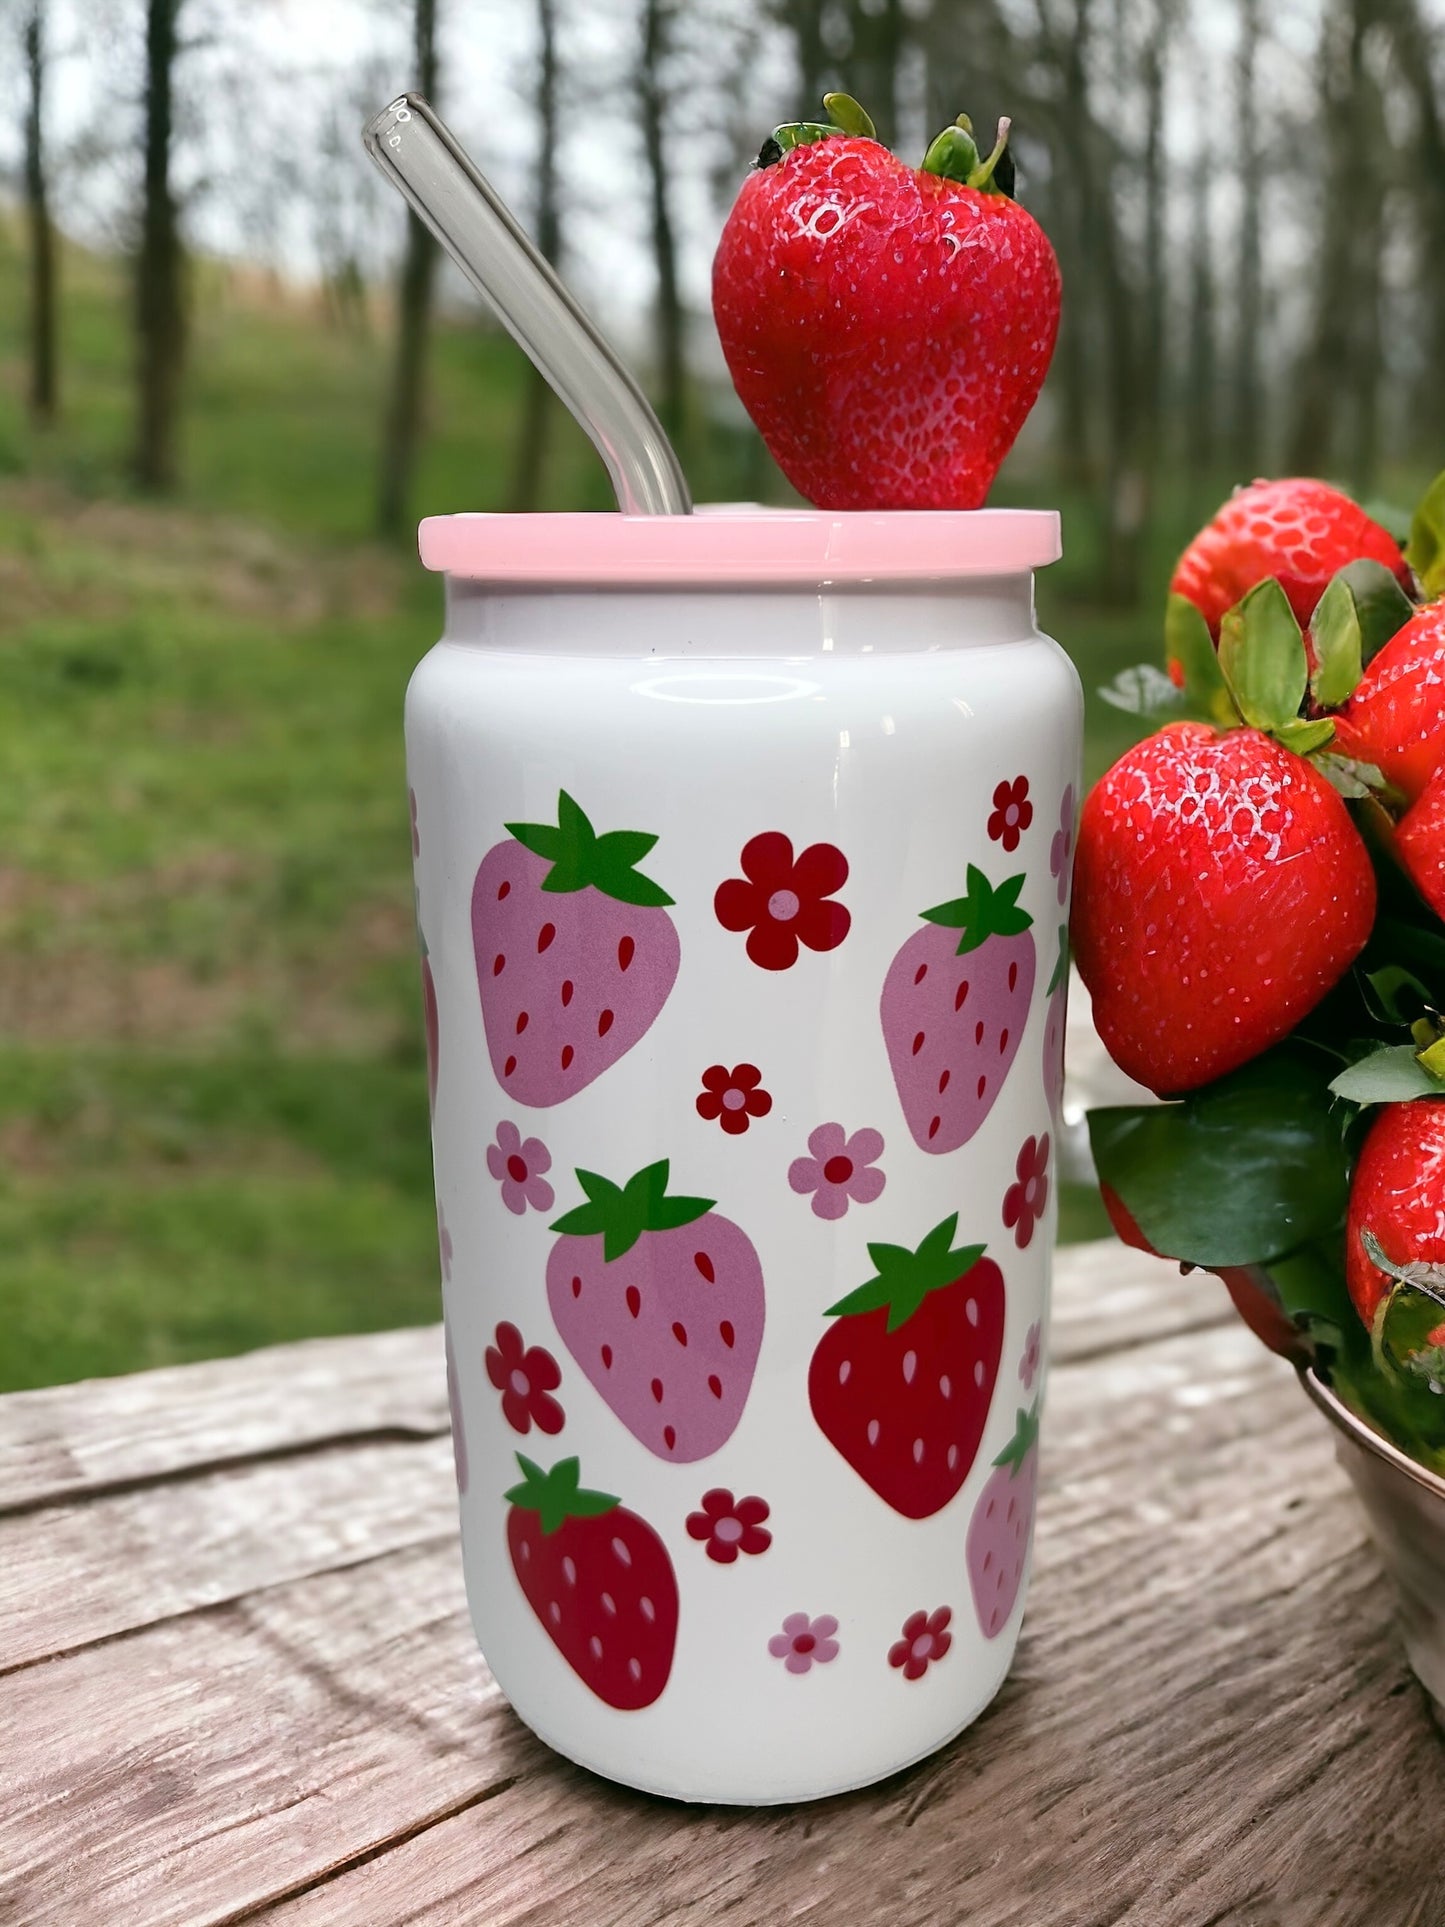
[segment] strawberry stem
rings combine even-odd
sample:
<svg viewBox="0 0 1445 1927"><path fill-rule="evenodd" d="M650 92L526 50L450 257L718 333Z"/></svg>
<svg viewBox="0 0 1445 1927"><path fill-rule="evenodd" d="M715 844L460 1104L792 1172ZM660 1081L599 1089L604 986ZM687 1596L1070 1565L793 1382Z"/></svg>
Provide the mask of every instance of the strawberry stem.
<svg viewBox="0 0 1445 1927"><path fill-rule="evenodd" d="M961 932L956 954L964 955L980 947L989 937L1018 935L1031 928L1032 916L1018 907L1017 900L1025 879L1022 873L1007 879L996 888L990 884L982 871L970 863L966 872L967 894L922 912L924 920Z"/></svg>
<svg viewBox="0 0 1445 1927"><path fill-rule="evenodd" d="M575 1174L588 1200L553 1222L549 1229L567 1236L603 1236L603 1261L609 1263L629 1252L644 1233L668 1230L696 1221L714 1208L715 1200L685 1195L668 1196L666 1190L670 1168L666 1158L642 1169L621 1187L606 1178L579 1168Z"/></svg>
<svg viewBox="0 0 1445 1927"><path fill-rule="evenodd" d="M548 1472L519 1452L516 1457L523 1474L522 1482L504 1492L504 1499L517 1508L537 1511L544 1536L554 1533L571 1517L599 1517L621 1504L617 1496L586 1489L580 1486L580 1462L575 1456L559 1462Z"/></svg>
<svg viewBox="0 0 1445 1927"><path fill-rule="evenodd" d="M985 1244L953 1248L952 1241L958 1226L958 1213L953 1213L930 1231L915 1250L886 1243L869 1243L868 1254L876 1268L876 1274L825 1311L828 1317L856 1316L884 1308L888 1313L886 1329L891 1335L912 1317L930 1292L945 1288L959 1281L984 1256Z"/></svg>
<svg viewBox="0 0 1445 1927"><path fill-rule="evenodd" d="M558 791L558 823L508 823L504 827L522 846L552 864L541 886L549 893L570 894L591 886L621 902L644 907L670 906L675 900L635 867L659 841L655 834L621 829L598 835L585 813L566 791Z"/></svg>

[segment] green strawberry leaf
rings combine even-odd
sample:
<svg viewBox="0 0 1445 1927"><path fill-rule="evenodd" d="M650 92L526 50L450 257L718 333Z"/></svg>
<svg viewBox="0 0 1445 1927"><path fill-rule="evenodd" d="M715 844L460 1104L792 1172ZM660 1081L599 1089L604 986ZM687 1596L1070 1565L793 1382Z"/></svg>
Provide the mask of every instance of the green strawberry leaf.
<svg viewBox="0 0 1445 1927"><path fill-rule="evenodd" d="M957 1230L958 1214L954 1212L925 1236L915 1252L894 1244L868 1244L869 1254L877 1273L826 1310L825 1317L856 1316L882 1309L887 1309L886 1332L893 1334L916 1312L929 1292L950 1286L965 1276L985 1253L984 1243L952 1249L952 1240Z"/></svg>
<svg viewBox="0 0 1445 1927"><path fill-rule="evenodd" d="M1387 787L1383 773L1376 767L1336 753L1326 753L1314 756L1314 766L1342 796L1351 799L1362 799Z"/></svg>
<svg viewBox="0 0 1445 1927"><path fill-rule="evenodd" d="M1153 664L1145 663L1129 667L1119 672L1111 683L1099 687L1096 692L1101 701L1120 711L1152 720L1161 720L1180 715L1187 708L1188 700L1185 690L1177 686L1169 676Z"/></svg>
<svg viewBox="0 0 1445 1927"><path fill-rule="evenodd" d="M1445 1089L1445 1080L1432 1075L1421 1061L1414 1045L1385 1045L1371 1052L1341 1072L1331 1081L1329 1088L1336 1096L1363 1107L1377 1104L1404 1101L1421 1096L1439 1096Z"/></svg>
<svg viewBox="0 0 1445 1927"><path fill-rule="evenodd" d="M523 1480L503 1494L505 1500L516 1507L537 1511L544 1536L554 1533L571 1517L596 1517L615 1509L621 1502L616 1496L580 1488L580 1461L575 1457L560 1461L548 1472L518 1452L517 1461L524 1475Z"/></svg>
<svg viewBox="0 0 1445 1927"><path fill-rule="evenodd" d="M833 123L847 135L871 139L877 139L876 129L872 119L858 101L846 93L834 92L823 95L822 103Z"/></svg>
<svg viewBox="0 0 1445 1927"><path fill-rule="evenodd" d="M1187 702L1197 715L1227 727L1238 719L1219 664L1214 642L1202 613L1187 597L1171 592L1167 601L1164 627L1166 658L1181 665Z"/></svg>
<svg viewBox="0 0 1445 1927"><path fill-rule="evenodd" d="M1017 906L1017 900L1025 879L1023 874L1008 878L995 889L980 869L970 863L966 870L967 895L921 912L923 919L961 932L956 954L964 955L978 948L993 935L1017 935L1031 927L1033 918Z"/></svg>
<svg viewBox="0 0 1445 1927"><path fill-rule="evenodd" d="M1415 510L1404 557L1420 583L1426 599L1432 599L1445 590L1445 471L1441 471L1431 483Z"/></svg>
<svg viewBox="0 0 1445 1927"><path fill-rule="evenodd" d="M1332 739L1335 733L1335 724L1332 718L1309 720L1297 718L1277 726L1272 733L1279 743L1299 756L1304 757L1321 748Z"/></svg>
<svg viewBox="0 0 1445 1927"><path fill-rule="evenodd" d="M666 907L675 900L655 882L637 871L635 865L652 850L658 840L655 834L627 830L607 832L599 838L586 814L566 791L558 791L558 825L507 823L504 828L524 847L548 861L552 866L542 883L544 892L570 895L590 886L617 900L638 906Z"/></svg>
<svg viewBox="0 0 1445 1927"><path fill-rule="evenodd" d="M791 149L843 134L845 130L836 124L802 121L778 125L764 143L758 158L758 166L763 167L772 165Z"/></svg>
<svg viewBox="0 0 1445 1927"><path fill-rule="evenodd" d="M1355 599L1341 573L1329 582L1313 613L1310 624L1316 662L1309 686L1317 704L1332 709L1344 703L1357 685L1363 666L1363 638Z"/></svg>
<svg viewBox="0 0 1445 1927"><path fill-rule="evenodd" d="M1381 563L1367 558L1361 558L1345 566L1334 579L1343 581L1348 588L1355 605L1362 638L1362 661L1365 666L1414 614L1415 606L1393 573Z"/></svg>
<svg viewBox="0 0 1445 1927"><path fill-rule="evenodd" d="M1412 972L1391 962L1374 969L1357 969L1357 976L1367 1009L1377 1022L1407 1026L1424 1014L1430 1003L1430 991Z"/></svg>
<svg viewBox="0 0 1445 1927"><path fill-rule="evenodd" d="M1273 576L1257 584L1221 620L1218 654L1219 669L1244 722L1266 732L1276 732L1297 719L1307 690L1308 666L1302 632L1280 584Z"/></svg>
<svg viewBox="0 0 1445 1927"><path fill-rule="evenodd" d="M1316 1046L1291 1040L1181 1100L1156 1106L1095 1109L1087 1117L1098 1178L1117 1193L1151 1245L1165 1256L1207 1267L1267 1264L1311 1240L1337 1232L1345 1213L1349 1165L1345 1135L1348 1115L1336 1110L1327 1084L1337 1058Z"/></svg>
<svg viewBox="0 0 1445 1927"><path fill-rule="evenodd" d="M958 124L946 128L932 140L924 155L920 171L966 185L980 164L979 150L970 129Z"/></svg>

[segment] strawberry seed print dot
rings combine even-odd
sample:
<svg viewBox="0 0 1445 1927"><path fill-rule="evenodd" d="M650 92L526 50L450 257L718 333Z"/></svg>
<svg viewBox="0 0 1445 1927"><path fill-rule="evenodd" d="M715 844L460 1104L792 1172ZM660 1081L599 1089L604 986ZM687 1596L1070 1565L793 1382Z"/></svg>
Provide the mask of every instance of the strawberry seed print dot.
<svg viewBox="0 0 1445 1927"><path fill-rule="evenodd" d="M678 1587L669 1554L654 1529L615 1496L581 1487L578 1459L565 1459L547 1471L518 1453L522 1481L507 1491L507 1544L515 1577L534 1615L569 1666L597 1698L619 1711L640 1710L659 1699L670 1678L678 1623Z"/></svg>
<svg viewBox="0 0 1445 1927"><path fill-rule="evenodd" d="M764 1281L758 1254L740 1226L716 1212L712 1199L668 1194L669 1162L665 1159L638 1172L623 1186L580 1168L575 1174L586 1199L550 1227L560 1234L546 1262L546 1288L553 1319L562 1341L603 1400L641 1443L662 1459L682 1463L706 1458L724 1445L738 1424L750 1390L764 1330Z"/></svg>
<svg viewBox="0 0 1445 1927"><path fill-rule="evenodd" d="M496 1080L514 1102L535 1107L554 1107L586 1087L632 1049L656 1020L674 986L680 961L679 936L666 908L674 899L637 867L658 841L648 831L616 830L598 834L579 805L562 790L556 823L506 824L509 836L484 856L474 882L471 911L474 951L487 1046Z"/></svg>
<svg viewBox="0 0 1445 1927"><path fill-rule="evenodd" d="M714 909L719 923L730 932L747 931L746 952L753 963L772 972L789 969L797 962L801 946L816 952L832 951L845 940L852 922L848 908L833 899L848 879L849 865L839 849L823 842L806 847L795 859L791 839L774 830L752 838L741 851L742 877L725 880L715 893Z"/></svg>
<svg viewBox="0 0 1445 1927"><path fill-rule="evenodd" d="M1017 905L1025 876L1014 875L995 888L978 868L968 865L966 895L921 912L925 926L907 939L888 968L879 1013L892 1073L909 1131L920 1149L936 1155L955 1150L974 1136L988 1115L1016 1057L1029 1012L1037 966L1031 916Z"/></svg>

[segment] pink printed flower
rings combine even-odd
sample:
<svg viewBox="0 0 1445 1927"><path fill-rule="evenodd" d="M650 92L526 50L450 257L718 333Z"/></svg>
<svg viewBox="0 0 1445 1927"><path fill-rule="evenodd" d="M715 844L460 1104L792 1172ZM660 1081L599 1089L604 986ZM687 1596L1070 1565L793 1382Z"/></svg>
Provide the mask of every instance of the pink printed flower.
<svg viewBox="0 0 1445 1927"><path fill-rule="evenodd" d="M418 819L418 807L416 794L413 788L408 790L410 816L412 849L414 858L420 854L420 841Z"/></svg>
<svg viewBox="0 0 1445 1927"><path fill-rule="evenodd" d="M792 1613L784 1619L781 1632L771 1637L767 1648L773 1657L783 1659L787 1671L796 1674L805 1674L815 1663L822 1664L830 1662L836 1657L839 1647L834 1635L838 1629L838 1619L828 1614L811 1620L807 1613Z"/></svg>
<svg viewBox="0 0 1445 1927"><path fill-rule="evenodd" d="M696 1100L697 1113L707 1121L719 1121L726 1134L737 1135L747 1132L751 1118L766 1116L771 1110L773 1101L769 1092L761 1087L761 1072L752 1064L739 1064L730 1071L722 1064L714 1064L702 1074L703 1089Z"/></svg>
<svg viewBox="0 0 1445 1927"><path fill-rule="evenodd" d="M751 1556L763 1553L771 1545L772 1535L762 1525L771 1512L768 1504L757 1496L748 1496L735 1501L730 1490L715 1487L702 1495L701 1510L688 1515L686 1525L689 1536L705 1543L708 1557L718 1563L733 1564L740 1553Z"/></svg>
<svg viewBox="0 0 1445 1927"><path fill-rule="evenodd" d="M561 1431L566 1418L562 1406L549 1394L560 1385L560 1370L553 1356L542 1347L526 1347L517 1326L505 1321L497 1326L494 1345L487 1348L485 1360L490 1381L502 1394L502 1409L505 1420L515 1431L525 1435L534 1423L541 1432L551 1435Z"/></svg>
<svg viewBox="0 0 1445 1927"><path fill-rule="evenodd" d="M497 1126L496 1143L487 1149L487 1164L492 1177L501 1183L503 1204L514 1214L523 1215L528 1206L539 1211L549 1210L554 1202L554 1189L541 1175L550 1170L551 1156L544 1144L537 1138L522 1139L518 1126L504 1120Z"/></svg>
<svg viewBox="0 0 1445 1927"><path fill-rule="evenodd" d="M1018 1367L1019 1378L1026 1390L1031 1390L1041 1363L1041 1321L1035 1321L1028 1330L1024 1351Z"/></svg>
<svg viewBox="0 0 1445 1927"><path fill-rule="evenodd" d="M744 846L740 858L744 877L725 880L715 893L715 914L725 930L749 932L746 948L749 959L762 968L777 971L789 968L797 961L800 944L820 953L835 949L848 934L852 916L845 906L829 900L843 885L849 873L847 861L836 847L821 843L809 846L794 860L791 839L776 830L755 836Z"/></svg>
<svg viewBox="0 0 1445 1927"><path fill-rule="evenodd" d="M1029 785L1027 778L1021 774L1011 783L1004 781L997 786L993 794L994 809L988 820L987 831L991 840L1002 842L1005 852L1013 852L1018 846L1022 832L1031 825L1034 808L1028 799Z"/></svg>
<svg viewBox="0 0 1445 1927"><path fill-rule="evenodd" d="M444 1281L450 1281L453 1257L453 1242L442 1210L438 1205L437 1218L438 1240L441 1264Z"/></svg>
<svg viewBox="0 0 1445 1927"><path fill-rule="evenodd" d="M1013 1228L1018 1249L1026 1248L1031 1241L1036 1221L1043 1215L1047 1204L1049 1184L1046 1172L1050 1151L1050 1136L1046 1132L1040 1139L1028 1138L1021 1149L1016 1162L1017 1182L1008 1189L1003 1204L1003 1221L1006 1227Z"/></svg>
<svg viewBox="0 0 1445 1927"><path fill-rule="evenodd" d="M1068 892L1075 826L1074 817L1074 792L1071 784L1064 792L1060 812L1060 826L1052 838L1050 852L1050 870L1056 881L1058 903L1063 906Z"/></svg>
<svg viewBox="0 0 1445 1927"><path fill-rule="evenodd" d="M812 1193L812 1210L818 1217L831 1220L843 1217L852 1201L863 1204L875 1201L885 1187L885 1174L875 1166L885 1142L877 1130L865 1127L848 1136L841 1124L828 1122L816 1128L808 1138L809 1157L795 1159L789 1167L788 1178L791 1189L800 1194Z"/></svg>
<svg viewBox="0 0 1445 1927"><path fill-rule="evenodd" d="M890 1648L888 1656L890 1667L901 1668L906 1680L915 1680L923 1676L930 1664L941 1660L951 1648L952 1635L946 1630L952 1618L951 1608L943 1605L930 1614L923 1610L914 1611L903 1623L900 1638Z"/></svg>

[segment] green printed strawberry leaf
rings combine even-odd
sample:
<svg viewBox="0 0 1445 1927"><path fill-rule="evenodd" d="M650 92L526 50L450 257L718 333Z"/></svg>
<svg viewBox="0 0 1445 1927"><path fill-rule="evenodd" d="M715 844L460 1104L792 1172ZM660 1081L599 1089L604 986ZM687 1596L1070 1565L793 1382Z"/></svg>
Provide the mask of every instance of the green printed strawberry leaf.
<svg viewBox="0 0 1445 1927"><path fill-rule="evenodd" d="M666 1194L671 1164L665 1158L639 1171L621 1187L595 1174L578 1169L575 1173L588 1201L569 1210L551 1224L552 1231L569 1236L602 1236L604 1262L610 1263L632 1249L644 1233L673 1229L700 1219L714 1208L715 1200L693 1196Z"/></svg>
<svg viewBox="0 0 1445 1927"><path fill-rule="evenodd" d="M1009 1442L992 1462L995 1467L1008 1466L1013 1474L1020 1470L1037 1443L1040 1423L1040 1402L1037 1398L1029 1409L1018 1408L1014 1433Z"/></svg>
<svg viewBox="0 0 1445 1927"><path fill-rule="evenodd" d="M1017 900L1025 880L1023 873L1009 878L994 889L980 869L970 863L966 870L967 895L921 912L923 919L946 928L959 930L960 936L956 954L964 955L978 948L993 935L1005 936L1021 934L1032 926L1032 916L1018 906Z"/></svg>
<svg viewBox="0 0 1445 1927"><path fill-rule="evenodd" d="M1420 583L1426 599L1432 599L1445 589L1445 471L1441 471L1431 483L1415 509L1404 557Z"/></svg>
<svg viewBox="0 0 1445 1927"><path fill-rule="evenodd" d="M675 900L654 881L638 872L635 866L652 850L658 840L655 834L631 830L611 831L598 836L585 812L566 791L558 791L558 824L509 823L504 826L514 839L552 865L541 887L553 894L571 894L588 887L626 903L648 907L666 907Z"/></svg>
<svg viewBox="0 0 1445 1927"><path fill-rule="evenodd" d="M502 1494L508 1503L523 1509L537 1511L543 1535L554 1533L571 1517L597 1517L615 1509L621 1501L615 1496L580 1487L580 1463L576 1457L561 1460L548 1472L520 1453L516 1453L517 1461L524 1475L522 1481Z"/></svg>
<svg viewBox="0 0 1445 1927"><path fill-rule="evenodd" d="M1243 721L1263 731L1277 733L1297 720L1308 684L1308 665L1302 632L1279 582L1272 576L1259 583L1221 619L1218 653L1219 669Z"/></svg>
<svg viewBox="0 0 1445 1927"><path fill-rule="evenodd" d="M1199 717L1227 726L1238 719L1219 664L1214 642L1202 612L1187 598L1175 592L1168 596L1164 626L1166 658L1180 664L1188 707Z"/></svg>
<svg viewBox="0 0 1445 1927"><path fill-rule="evenodd" d="M929 1292L944 1288L960 1280L986 1252L984 1243L953 1249L952 1240L957 1230L958 1214L954 1213L933 1228L914 1251L889 1243L869 1243L868 1253L876 1274L827 1309L826 1317L846 1317L887 1309L886 1332L895 1332L916 1312Z"/></svg>
<svg viewBox="0 0 1445 1927"><path fill-rule="evenodd" d="M1350 1169L1344 1132L1349 1117L1334 1105L1327 1082L1338 1059L1316 1046L1290 1041L1181 1100L1157 1106L1096 1108L1087 1117L1098 1178L1118 1195L1150 1244L1167 1257L1207 1267L1267 1264L1313 1239L1327 1236L1343 1222Z"/></svg>

